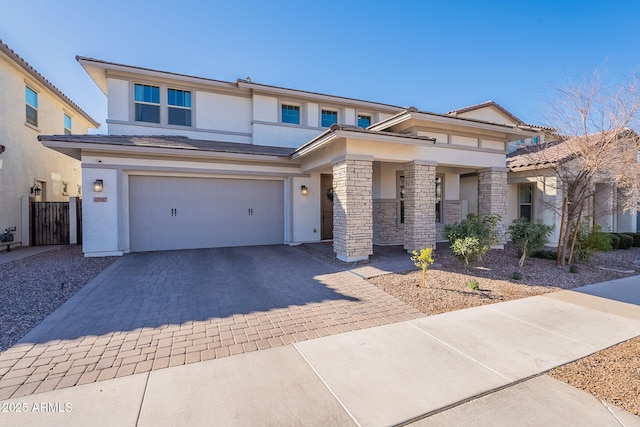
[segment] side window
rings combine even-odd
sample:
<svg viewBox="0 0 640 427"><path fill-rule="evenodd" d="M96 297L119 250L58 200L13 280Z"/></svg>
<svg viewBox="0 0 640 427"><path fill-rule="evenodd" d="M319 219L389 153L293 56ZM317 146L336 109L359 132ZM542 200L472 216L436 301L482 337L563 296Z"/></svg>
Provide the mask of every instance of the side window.
<svg viewBox="0 0 640 427"><path fill-rule="evenodd" d="M141 84L134 84L135 121L154 123L160 123L160 88L156 86L145 85Z"/></svg>
<svg viewBox="0 0 640 427"><path fill-rule="evenodd" d="M321 126L324 127L329 127L334 124L338 123L338 115L337 111L327 110L323 109L321 113Z"/></svg>
<svg viewBox="0 0 640 427"><path fill-rule="evenodd" d="M70 116L66 114L64 114L64 133L65 135L69 135L72 134L72 120Z"/></svg>
<svg viewBox="0 0 640 427"><path fill-rule="evenodd" d="M401 174L397 174L397 190L396 194L397 216L397 222L398 226L404 224L404 208L405 208L404 204L405 192L405 177Z"/></svg>
<svg viewBox="0 0 640 427"><path fill-rule="evenodd" d="M168 89L167 92L168 114L168 124L172 125L191 126L191 91L186 91L174 89Z"/></svg>
<svg viewBox="0 0 640 427"><path fill-rule="evenodd" d="M442 223L443 213L442 214L443 202L442 204L443 184L442 177L436 177L435 187L436 211L436 223Z"/></svg>
<svg viewBox="0 0 640 427"><path fill-rule="evenodd" d="M28 86L26 86L26 122L34 126L38 126L38 96L37 92L32 89Z"/></svg>
<svg viewBox="0 0 640 427"><path fill-rule="evenodd" d="M357 119L357 126L361 128L366 128L370 126L371 124L371 116L369 115L358 114Z"/></svg>
<svg viewBox="0 0 640 427"><path fill-rule="evenodd" d="M281 122L284 123L296 124L300 124L300 107L295 105L282 104L281 111Z"/></svg>
<svg viewBox="0 0 640 427"><path fill-rule="evenodd" d="M519 206L518 213L519 217L524 218L531 222L533 218L532 216L533 212L533 184L523 184L519 186Z"/></svg>

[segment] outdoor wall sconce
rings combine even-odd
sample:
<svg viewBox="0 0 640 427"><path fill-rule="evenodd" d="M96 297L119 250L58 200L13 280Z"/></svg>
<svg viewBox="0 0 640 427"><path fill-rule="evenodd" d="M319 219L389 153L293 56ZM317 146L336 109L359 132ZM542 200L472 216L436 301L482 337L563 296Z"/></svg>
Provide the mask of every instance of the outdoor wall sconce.
<svg viewBox="0 0 640 427"><path fill-rule="evenodd" d="M303 196L307 196L308 194L308 188L304 185L302 185L301 188L301 195Z"/></svg>
<svg viewBox="0 0 640 427"><path fill-rule="evenodd" d="M32 195L33 193L36 197L40 195L41 191L41 190L40 186L36 183L31 187L30 191Z"/></svg>
<svg viewBox="0 0 640 427"><path fill-rule="evenodd" d="M93 191L96 192L102 192L103 190L103 180L101 179L97 179L93 184Z"/></svg>

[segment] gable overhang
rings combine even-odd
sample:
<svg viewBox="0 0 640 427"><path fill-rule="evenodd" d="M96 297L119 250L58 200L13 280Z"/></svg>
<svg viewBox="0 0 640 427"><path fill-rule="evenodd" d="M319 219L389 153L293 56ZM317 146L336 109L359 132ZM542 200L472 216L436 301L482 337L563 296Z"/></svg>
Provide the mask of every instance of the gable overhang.
<svg viewBox="0 0 640 427"><path fill-rule="evenodd" d="M543 129L527 125L514 125L495 123L475 119L460 117L455 117L435 113L423 112L411 108L407 110L371 126L367 129L374 131L388 131L393 128L395 132L415 127L435 128L454 132L458 131L466 133L491 133L493 138L506 142L536 136L542 133Z"/></svg>
<svg viewBox="0 0 640 427"><path fill-rule="evenodd" d="M122 64L80 56L76 56L76 59L106 96L108 96L108 78L119 78L128 79L145 78L175 81L186 83L195 87L215 87L219 89L233 90L237 92L238 88L236 83L206 78L139 67Z"/></svg>
<svg viewBox="0 0 640 427"><path fill-rule="evenodd" d="M80 161L84 155L101 155L134 158L169 158L173 160L193 160L205 162L218 160L223 161L231 161L241 163L249 163L274 164L297 167L299 162L293 161L287 156L282 156L262 154L251 154L232 152L210 151L200 150L196 148L169 148L159 147L129 146L113 144L100 144L93 142L74 142L52 139L41 140L42 145Z"/></svg>

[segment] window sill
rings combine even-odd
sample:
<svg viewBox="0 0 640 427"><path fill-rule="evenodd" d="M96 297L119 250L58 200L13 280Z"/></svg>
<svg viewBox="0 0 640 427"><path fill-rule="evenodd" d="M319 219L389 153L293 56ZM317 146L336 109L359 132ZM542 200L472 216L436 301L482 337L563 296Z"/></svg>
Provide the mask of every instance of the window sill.
<svg viewBox="0 0 640 427"><path fill-rule="evenodd" d="M31 124L27 122L23 123L28 127L38 132L42 132L41 131L38 127Z"/></svg>

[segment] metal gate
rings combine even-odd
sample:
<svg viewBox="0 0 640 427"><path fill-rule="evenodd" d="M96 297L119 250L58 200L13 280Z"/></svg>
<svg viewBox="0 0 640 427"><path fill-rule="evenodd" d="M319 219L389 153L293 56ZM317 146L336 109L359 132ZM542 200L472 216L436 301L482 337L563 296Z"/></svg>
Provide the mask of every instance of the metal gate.
<svg viewBox="0 0 640 427"><path fill-rule="evenodd" d="M70 206L69 202L31 202L30 213L31 222L30 226L31 230L31 246L56 245L64 245L70 243ZM80 203L76 203L78 223L80 222L81 208L79 207ZM81 224L80 226L76 229L81 230Z"/></svg>

